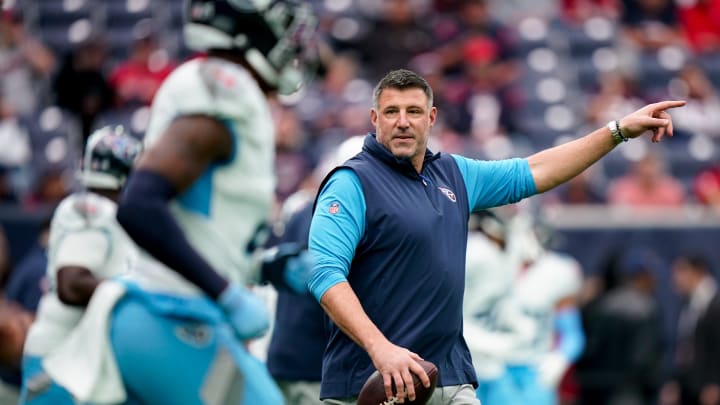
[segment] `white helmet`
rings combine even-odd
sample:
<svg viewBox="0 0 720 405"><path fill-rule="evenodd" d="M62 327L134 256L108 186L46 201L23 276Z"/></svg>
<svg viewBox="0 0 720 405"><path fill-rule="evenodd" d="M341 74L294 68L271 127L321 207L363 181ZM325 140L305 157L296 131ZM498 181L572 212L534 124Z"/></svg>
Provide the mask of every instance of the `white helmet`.
<svg viewBox="0 0 720 405"><path fill-rule="evenodd" d="M186 12L186 20L183 33L186 45L191 49L198 51L219 50L237 50L269 87L277 89L280 94L289 94L298 90L306 78L306 62L303 58L314 35L317 21L308 3L289 0L188 0Z"/></svg>
<svg viewBox="0 0 720 405"><path fill-rule="evenodd" d="M142 149L142 145L140 141L133 137L121 126L107 126L94 131L88 139L83 160L83 166L79 176L81 183L87 188L118 190L123 187L131 170L132 166Z"/></svg>

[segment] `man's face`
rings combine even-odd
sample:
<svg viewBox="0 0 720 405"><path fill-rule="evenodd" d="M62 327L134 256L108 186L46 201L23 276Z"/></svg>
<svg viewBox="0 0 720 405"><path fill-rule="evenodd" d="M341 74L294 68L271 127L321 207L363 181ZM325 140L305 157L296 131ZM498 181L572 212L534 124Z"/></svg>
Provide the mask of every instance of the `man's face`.
<svg viewBox="0 0 720 405"><path fill-rule="evenodd" d="M678 260L673 264L672 271L672 276L674 285L678 292L684 296L688 296L692 294L695 278L689 264L683 260Z"/></svg>
<svg viewBox="0 0 720 405"><path fill-rule="evenodd" d="M385 88L379 97L377 109L373 108L371 112L371 121L375 128L377 140L389 150L397 158L409 158L417 170L421 167L426 149L429 132L435 122L437 111L435 107L428 107L428 99L422 89L414 88L402 90L390 88Z"/></svg>

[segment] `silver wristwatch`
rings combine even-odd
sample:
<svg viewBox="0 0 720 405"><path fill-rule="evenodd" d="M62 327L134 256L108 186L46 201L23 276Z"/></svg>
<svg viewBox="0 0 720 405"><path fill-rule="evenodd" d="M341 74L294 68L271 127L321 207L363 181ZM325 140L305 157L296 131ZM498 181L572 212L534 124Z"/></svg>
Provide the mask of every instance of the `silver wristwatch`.
<svg viewBox="0 0 720 405"><path fill-rule="evenodd" d="M625 136L622 132L620 128L620 124L618 120L613 120L608 122L607 126L616 145L629 140L629 138Z"/></svg>

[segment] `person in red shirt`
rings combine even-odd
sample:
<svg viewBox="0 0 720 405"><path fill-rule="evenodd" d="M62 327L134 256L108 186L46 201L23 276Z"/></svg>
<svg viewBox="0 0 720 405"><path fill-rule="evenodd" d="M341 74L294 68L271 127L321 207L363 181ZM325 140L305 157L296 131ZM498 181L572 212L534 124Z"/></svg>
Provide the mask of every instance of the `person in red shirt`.
<svg viewBox="0 0 720 405"><path fill-rule="evenodd" d="M109 82L116 95L116 106L121 107L131 105L150 105L155 94L162 82L171 72L176 67L159 46L156 36L149 26L150 20L139 22L134 31L134 39L131 45L129 59L117 66L111 74Z"/></svg>
<svg viewBox="0 0 720 405"><path fill-rule="evenodd" d="M676 207L682 205L685 200L685 192L681 183L676 179L666 172L664 163L657 155L649 154L642 159L635 163L629 173L613 181L609 186L608 202L614 204L641 207L653 206L658 207Z"/></svg>
<svg viewBox="0 0 720 405"><path fill-rule="evenodd" d="M702 171L696 176L693 187L696 198L702 204L720 210L720 164L717 164Z"/></svg>
<svg viewBox="0 0 720 405"><path fill-rule="evenodd" d="M711 53L720 50L720 0L697 0L688 2L678 2L678 14L685 38L688 44L693 51L700 54L707 53Z"/></svg>

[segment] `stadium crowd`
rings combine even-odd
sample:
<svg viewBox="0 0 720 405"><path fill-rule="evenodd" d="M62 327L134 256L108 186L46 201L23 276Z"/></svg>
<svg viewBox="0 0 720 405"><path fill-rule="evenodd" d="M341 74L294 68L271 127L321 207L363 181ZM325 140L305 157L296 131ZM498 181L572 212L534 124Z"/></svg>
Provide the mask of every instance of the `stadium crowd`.
<svg viewBox="0 0 720 405"><path fill-rule="evenodd" d="M390 70L407 67L423 75L433 87L440 112L430 143L433 149L480 159L498 159L526 155L576 137L654 101L683 98L689 104L673 112L676 135L660 148L643 141L621 145L599 164L555 190L536 198L536 205L591 205L682 208L694 204L720 211L720 0L537 0L311 0L320 17L315 77L300 95L283 97L271 106L276 122L276 218L287 217L297 191L316 192L318 165L346 139L372 130L367 112L374 84ZM149 106L162 80L181 62L196 56L182 45L182 0L4 0L0 24L0 198L4 210L46 220L55 205L79 186L73 176L78 167L85 140L96 128L121 123L141 140L149 120ZM684 404L673 377L692 338L691 328L701 316L691 304L677 316L662 315L655 273L672 268L675 294L692 298L695 287L719 271L701 257L683 256L667 263L644 251L608 259L607 271L587 275L581 303L587 343L585 352L561 386L563 403L643 403ZM15 241L13 232L5 231L0 241L0 319L16 319L0 338L16 340L35 310L43 288L43 237L41 232L35 247ZM703 405L720 404L720 334L716 347L703 348L711 363L693 383L706 388ZM6 385L18 385L17 363L2 361L15 355L2 352L0 376ZM638 328L625 328L627 318L637 322ZM637 312L623 313L630 301ZM710 313L716 323L720 325L720 313Z"/></svg>

